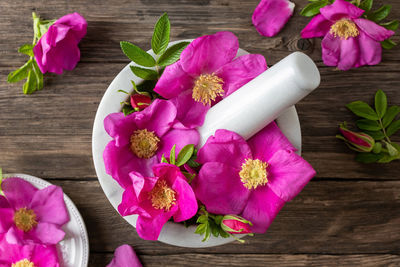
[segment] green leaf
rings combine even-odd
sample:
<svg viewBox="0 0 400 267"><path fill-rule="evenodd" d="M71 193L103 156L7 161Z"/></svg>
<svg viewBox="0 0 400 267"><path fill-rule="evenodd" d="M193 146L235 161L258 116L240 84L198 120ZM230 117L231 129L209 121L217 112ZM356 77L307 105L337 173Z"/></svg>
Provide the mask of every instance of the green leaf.
<svg viewBox="0 0 400 267"><path fill-rule="evenodd" d="M33 52L33 45L31 44L26 44L22 45L22 46L18 48L18 52L25 54L31 57L35 56L34 55Z"/></svg>
<svg viewBox="0 0 400 267"><path fill-rule="evenodd" d="M368 19L374 21L374 22L378 22L386 18L389 14L391 10L391 5L383 5L382 7L368 15Z"/></svg>
<svg viewBox="0 0 400 267"><path fill-rule="evenodd" d="M363 130L376 131L380 130L382 129L378 122L374 120L362 119L358 120L356 122L357 127Z"/></svg>
<svg viewBox="0 0 400 267"><path fill-rule="evenodd" d="M175 157L176 152L175 154L176 150L176 146L175 143L171 149L170 154L170 164L171 164L175 165L176 155Z"/></svg>
<svg viewBox="0 0 400 267"><path fill-rule="evenodd" d="M360 117L361 117L372 120L378 120L379 118L375 111L366 103L362 101L356 101L346 105L346 107L350 110L355 114Z"/></svg>
<svg viewBox="0 0 400 267"><path fill-rule="evenodd" d="M33 70L35 75L37 87L37 90L41 90L43 87L43 74L40 70L35 60L33 60Z"/></svg>
<svg viewBox="0 0 400 267"><path fill-rule="evenodd" d="M208 222L208 216L206 215L203 215L199 216L196 222L198 223L202 223L203 224L207 222Z"/></svg>
<svg viewBox="0 0 400 267"><path fill-rule="evenodd" d="M220 226L218 224L217 226L215 222L211 220L209 223L210 225L211 232L214 237L218 237L219 235L219 230Z"/></svg>
<svg viewBox="0 0 400 267"><path fill-rule="evenodd" d="M32 68L32 60L27 61L23 66L16 70L10 73L9 74L7 78L7 82L12 83L14 83L22 80L28 77L29 72Z"/></svg>
<svg viewBox="0 0 400 267"><path fill-rule="evenodd" d="M382 153L378 154L370 153L358 153L355 158L356 160L357 161L361 163L374 163L379 161L384 155Z"/></svg>
<svg viewBox="0 0 400 267"><path fill-rule="evenodd" d="M214 220L217 225L220 225L223 219L223 216L222 215L219 215L215 216Z"/></svg>
<svg viewBox="0 0 400 267"><path fill-rule="evenodd" d="M395 120L397 121L392 122L387 128L386 132L389 137L391 136L399 130L400 130L400 120Z"/></svg>
<svg viewBox="0 0 400 267"><path fill-rule="evenodd" d="M383 118L384 114L385 115L387 108L387 97L385 93L381 90L378 90L375 95L375 108L377 115L378 113L379 118Z"/></svg>
<svg viewBox="0 0 400 267"><path fill-rule="evenodd" d="M389 39L387 39L383 41L382 40L381 44L383 48L389 50L393 48L393 47L397 45L398 44L393 41Z"/></svg>
<svg viewBox="0 0 400 267"><path fill-rule="evenodd" d="M399 20L394 20L389 22L383 23L379 24L389 30L396 31L399 26Z"/></svg>
<svg viewBox="0 0 400 267"><path fill-rule="evenodd" d="M148 69L135 66L130 66L131 70L136 76L145 80L156 80L158 77L158 73L155 71L151 69Z"/></svg>
<svg viewBox="0 0 400 267"><path fill-rule="evenodd" d="M196 229L195 232L196 234L200 234L201 235L205 233L207 226L206 224L199 224Z"/></svg>
<svg viewBox="0 0 400 267"><path fill-rule="evenodd" d="M155 25L154 31L151 42L152 49L155 54L158 55L164 52L168 45L170 38L170 22L167 13L164 13L159 19Z"/></svg>
<svg viewBox="0 0 400 267"><path fill-rule="evenodd" d="M382 120L382 123L385 128L390 125L390 124L394 119L400 112L400 106L392 106L390 107L389 107L385 115Z"/></svg>
<svg viewBox="0 0 400 267"><path fill-rule="evenodd" d="M164 154L163 154L161 159L161 163L169 163L167 159L166 159Z"/></svg>
<svg viewBox="0 0 400 267"><path fill-rule="evenodd" d="M39 38L45 34L48 31L49 27L57 20L42 20L41 22L40 20L39 27L39 33L38 38Z"/></svg>
<svg viewBox="0 0 400 267"><path fill-rule="evenodd" d="M156 62L152 56L137 46L129 42L124 41L120 41L120 45L123 52L129 59L138 64L142 66L149 67L154 67Z"/></svg>
<svg viewBox="0 0 400 267"><path fill-rule="evenodd" d="M364 131L364 132L372 137L376 140L381 140L385 138L385 136L382 131Z"/></svg>
<svg viewBox="0 0 400 267"><path fill-rule="evenodd" d="M190 159L193 154L194 150L194 146L193 144L189 144L182 148L177 158L176 164L178 167L183 165Z"/></svg>
<svg viewBox="0 0 400 267"><path fill-rule="evenodd" d="M400 153L394 146L387 142L385 142L386 146L387 149L390 156L394 157L399 156L399 152Z"/></svg>
<svg viewBox="0 0 400 267"><path fill-rule="evenodd" d="M226 232L221 228L219 229L220 233L220 236L224 238L226 238L230 237L230 234Z"/></svg>
<svg viewBox="0 0 400 267"><path fill-rule="evenodd" d="M136 111L129 105L124 105L122 109L123 114L126 116L133 113L134 112Z"/></svg>
<svg viewBox="0 0 400 267"><path fill-rule="evenodd" d="M23 93L26 94L31 94L36 91L37 82L35 74L33 70L30 70L28 74L27 80L23 86Z"/></svg>
<svg viewBox="0 0 400 267"><path fill-rule="evenodd" d="M373 0L365 0L363 1L362 1L359 7L360 8L368 12L369 11L371 10L373 4Z"/></svg>
<svg viewBox="0 0 400 267"><path fill-rule="evenodd" d="M329 1L327 0L323 0L319 1L313 2L307 5L301 10L300 15L307 17L311 17L317 15L319 12L320 14L320 8L321 8L329 4Z"/></svg>
<svg viewBox="0 0 400 267"><path fill-rule="evenodd" d="M211 235L211 226L210 228L209 223L206 224L207 226L205 229L204 237L202 241L203 242L204 242L208 241Z"/></svg>
<svg viewBox="0 0 400 267"><path fill-rule="evenodd" d="M160 57L157 62L159 66L165 66L170 65L174 63L179 60L180 56L180 55L190 42L180 42L168 48Z"/></svg>

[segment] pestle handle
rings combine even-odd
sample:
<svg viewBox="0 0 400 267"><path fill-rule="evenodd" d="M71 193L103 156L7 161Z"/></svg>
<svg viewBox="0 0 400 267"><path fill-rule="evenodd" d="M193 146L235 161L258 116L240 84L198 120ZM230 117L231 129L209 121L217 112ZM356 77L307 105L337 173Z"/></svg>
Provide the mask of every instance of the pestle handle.
<svg viewBox="0 0 400 267"><path fill-rule="evenodd" d="M219 129L226 129L237 133L247 140L275 119L288 108L301 100L319 86L320 82L320 74L317 67L310 57L300 52L294 52L264 72L212 107L207 113L204 124L198 128L200 135L199 147L204 145L209 136L214 135L215 131Z"/></svg>

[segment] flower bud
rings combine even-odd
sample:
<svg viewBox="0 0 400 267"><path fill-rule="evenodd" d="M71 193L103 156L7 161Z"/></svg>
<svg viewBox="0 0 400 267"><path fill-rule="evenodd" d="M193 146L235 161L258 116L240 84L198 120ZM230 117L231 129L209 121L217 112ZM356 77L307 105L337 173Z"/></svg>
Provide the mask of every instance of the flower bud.
<svg viewBox="0 0 400 267"><path fill-rule="evenodd" d="M131 95L130 102L132 107L137 111L142 110L149 106L151 102L151 98L149 96L142 94L133 94L135 95Z"/></svg>
<svg viewBox="0 0 400 267"><path fill-rule="evenodd" d="M237 215L225 215L222 220L221 223L221 228L226 232L230 234L248 234L252 233L250 227L252 224L251 222Z"/></svg>
<svg viewBox="0 0 400 267"><path fill-rule="evenodd" d="M347 129L345 123L342 123L339 128L339 129L342 134L343 135L337 135L336 137L346 142L346 143L350 149L360 152L371 152L374 147L375 143L375 142L374 138L367 134L360 132L354 132Z"/></svg>

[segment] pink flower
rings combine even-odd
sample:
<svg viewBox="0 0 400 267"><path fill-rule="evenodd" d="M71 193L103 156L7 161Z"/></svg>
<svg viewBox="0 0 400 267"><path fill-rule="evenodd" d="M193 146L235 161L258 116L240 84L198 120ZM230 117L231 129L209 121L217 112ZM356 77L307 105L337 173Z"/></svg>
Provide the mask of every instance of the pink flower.
<svg viewBox="0 0 400 267"><path fill-rule="evenodd" d="M125 190L123 194L122 201L118 208L119 213L123 216L138 214L139 216L136 223L136 228L139 236L144 239L149 240L157 240L163 226L172 216L175 222L180 222L191 218L197 213L198 207L196 198L192 189L185 177L177 166L163 163L153 166L154 177L145 177L135 171L130 173L131 184Z"/></svg>
<svg viewBox="0 0 400 267"><path fill-rule="evenodd" d="M172 101L177 108L177 119L187 127L196 127L203 124L206 113L212 104L229 95L242 86L263 72L267 69L265 58L261 55L244 55L234 59L237 53L239 46L237 38L232 32L219 32L215 34L203 36L196 39L187 46L183 51L178 62L166 67L154 90L163 97Z"/></svg>
<svg viewBox="0 0 400 267"><path fill-rule="evenodd" d="M295 4L287 0L261 0L259 4L256 8L253 14L252 19L253 24L258 32L262 35L269 37L275 36L284 26L293 14Z"/></svg>
<svg viewBox="0 0 400 267"><path fill-rule="evenodd" d="M295 149L281 132L275 123L271 123L247 142L240 136L233 132L225 130L217 130L215 136L211 136L199 151L197 161L203 165L199 172L199 176L193 180L192 185L197 198L204 204L209 212L217 214L239 214L253 223L252 232L259 233L264 233L270 224L286 201L290 200L295 197L315 174L313 168L303 159L295 153Z"/></svg>
<svg viewBox="0 0 400 267"><path fill-rule="evenodd" d="M69 215L64 202L62 188L52 185L40 190L36 188L28 182L19 178L8 178L2 181L2 187L5 197L0 197L0 235L5 233L5 238L8 243L17 244L23 244L31 242L46 244L56 244L64 238L65 234L61 227L69 221Z"/></svg>
<svg viewBox="0 0 400 267"><path fill-rule="evenodd" d="M344 0L337 0L332 4L324 7L320 9L321 14L316 15L301 32L302 38L324 37L322 44L322 57L325 64L329 66L336 66L341 70L347 70L365 65L375 65L381 62L381 58L382 48L380 42L391 37L395 32L386 29L369 20L360 17L365 11Z"/></svg>
<svg viewBox="0 0 400 267"><path fill-rule="evenodd" d="M106 267L142 267L142 265L139 260L136 254L132 248L132 247L126 244L119 247L115 250L114 257L112 260Z"/></svg>
<svg viewBox="0 0 400 267"><path fill-rule="evenodd" d="M48 30L40 39L33 49L36 61L42 73L51 72L58 74L62 74L64 69L67 70L73 70L80 59L80 51L78 47L78 44L82 38L86 35L87 25L86 21L79 13L71 13L73 14L68 14L60 18L51 25Z"/></svg>
<svg viewBox="0 0 400 267"><path fill-rule="evenodd" d="M53 245L48 246L39 244L28 244L26 245L10 244L3 238L0 242L0 266L3 267L19 266L50 267L59 267L59 265L56 247Z"/></svg>
<svg viewBox="0 0 400 267"><path fill-rule="evenodd" d="M251 225L252 227L252 223L244 218L237 215L225 215L222 220L221 224L221 228L226 232L230 234L248 234L252 233L250 227Z"/></svg>
<svg viewBox="0 0 400 267"><path fill-rule="evenodd" d="M183 128L176 120L176 109L174 105L168 101L156 99L149 107L140 112L136 112L126 116L122 113L114 113L107 116L104 121L104 126L107 133L114 139L109 142L104 151L103 157L107 173L109 174L124 188L131 185L131 179L128 174L132 171L138 172L146 176L152 176L152 166L159 163L163 154L168 158L171 148L176 145L176 154L186 145L191 144L197 145L199 138L197 130Z"/></svg>

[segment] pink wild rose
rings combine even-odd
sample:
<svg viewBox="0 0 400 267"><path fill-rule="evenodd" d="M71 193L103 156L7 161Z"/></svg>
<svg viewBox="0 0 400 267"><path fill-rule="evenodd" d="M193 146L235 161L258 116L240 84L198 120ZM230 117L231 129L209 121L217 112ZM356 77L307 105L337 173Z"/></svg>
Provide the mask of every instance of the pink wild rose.
<svg viewBox="0 0 400 267"><path fill-rule="evenodd" d="M106 267L142 267L142 265L139 260L136 254L131 246L124 244L126 245L122 245L115 250L114 257L112 260Z"/></svg>
<svg viewBox="0 0 400 267"><path fill-rule="evenodd" d="M343 0L337 0L332 4L324 7L320 9L320 14L316 15L302 31L301 34L302 38L324 37L322 44L322 56L324 63L329 66L336 66L341 70L347 70L366 65L375 65L381 62L382 47L380 43L392 36L394 32L386 29L369 20L361 18L364 11L347 1Z"/></svg>

